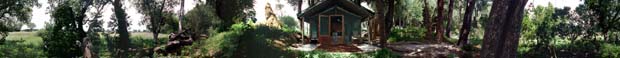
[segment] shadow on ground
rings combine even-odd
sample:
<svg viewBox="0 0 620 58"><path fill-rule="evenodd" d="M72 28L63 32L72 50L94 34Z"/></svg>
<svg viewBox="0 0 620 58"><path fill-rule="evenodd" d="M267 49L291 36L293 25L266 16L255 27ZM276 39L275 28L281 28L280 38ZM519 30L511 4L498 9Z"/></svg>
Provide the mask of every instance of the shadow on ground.
<svg viewBox="0 0 620 58"><path fill-rule="evenodd" d="M274 45L274 41L277 41L285 39L290 34L282 31L282 30L267 26L259 25L257 25L255 29L246 31L240 38L239 46L234 55L233 58L249 58L247 57L255 58L253 57L260 58L290 58L294 57L292 53L288 52L282 48L284 48L287 46L282 46Z"/></svg>

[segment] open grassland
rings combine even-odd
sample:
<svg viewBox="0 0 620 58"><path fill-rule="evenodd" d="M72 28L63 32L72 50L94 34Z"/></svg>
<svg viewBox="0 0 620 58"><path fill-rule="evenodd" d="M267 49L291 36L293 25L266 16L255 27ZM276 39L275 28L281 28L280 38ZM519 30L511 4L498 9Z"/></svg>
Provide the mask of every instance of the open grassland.
<svg viewBox="0 0 620 58"><path fill-rule="evenodd" d="M9 40L15 40L19 41L23 40L24 41L19 44L27 44L40 45L44 42L43 41L41 37L37 35L37 32L10 32L6 39ZM153 39L153 37L152 33L146 32L133 32L135 33L131 33L131 37L129 38L136 39ZM163 38L167 38L169 34L159 34L158 38L162 39Z"/></svg>
<svg viewBox="0 0 620 58"><path fill-rule="evenodd" d="M28 44L39 45L43 42L41 37L38 36L36 32L10 32L6 39L9 40L18 40L18 41L22 40L25 41L21 43L23 44Z"/></svg>

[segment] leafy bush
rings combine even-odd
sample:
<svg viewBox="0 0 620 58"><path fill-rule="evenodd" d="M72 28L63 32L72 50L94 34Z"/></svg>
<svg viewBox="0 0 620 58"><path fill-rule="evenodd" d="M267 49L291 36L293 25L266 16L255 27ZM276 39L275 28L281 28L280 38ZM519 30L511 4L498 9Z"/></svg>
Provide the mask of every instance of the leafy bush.
<svg viewBox="0 0 620 58"><path fill-rule="evenodd" d="M298 22L296 22L294 17L288 16L281 16L283 17L279 17L279 21L282 23L281 26L282 28L283 26L282 30L284 30L286 32L296 32L298 27Z"/></svg>
<svg viewBox="0 0 620 58"><path fill-rule="evenodd" d="M80 38L78 38L78 34L75 32L66 32L64 31L69 31L71 30L67 30L53 29L49 27L46 27L46 29L42 30L39 31L38 35L42 37L43 41L44 49L50 57L64 57L62 58L71 57L77 57L82 55L82 51L79 46Z"/></svg>
<svg viewBox="0 0 620 58"><path fill-rule="evenodd" d="M424 32L426 32L424 28L416 27L407 27L405 28L392 28L392 30L389 37L388 42L392 42L407 41L412 41L419 40L423 39L424 35Z"/></svg>
<svg viewBox="0 0 620 58"><path fill-rule="evenodd" d="M601 51L601 54L602 58L620 58L620 45L616 44L603 44L600 53Z"/></svg>
<svg viewBox="0 0 620 58"><path fill-rule="evenodd" d="M29 44L31 43L26 44L20 43L25 41L23 40L7 40L4 45L0 45L0 57L15 58L41 58L46 57L46 53L43 50L42 46L38 46L37 44Z"/></svg>
<svg viewBox="0 0 620 58"><path fill-rule="evenodd" d="M199 44L194 45L195 47L199 47L200 52L199 50L198 52L204 53L210 55L194 55L198 57L210 56L226 58L228 58L232 57L233 54L236 49L239 40L238 37L242 35L242 32L227 31L229 32L224 32L216 34L216 35L205 40L201 40Z"/></svg>

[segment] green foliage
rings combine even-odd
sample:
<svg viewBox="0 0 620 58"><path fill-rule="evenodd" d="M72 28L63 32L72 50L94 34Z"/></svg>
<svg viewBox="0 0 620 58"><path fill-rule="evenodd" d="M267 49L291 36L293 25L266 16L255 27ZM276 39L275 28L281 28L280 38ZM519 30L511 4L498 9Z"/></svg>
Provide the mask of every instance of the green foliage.
<svg viewBox="0 0 620 58"><path fill-rule="evenodd" d="M161 30L158 30L162 32L161 33L167 34L172 33L178 30L178 18L175 17L177 16L173 14L175 13L164 13L163 15L164 17L163 22L162 24L164 25L160 25L159 29Z"/></svg>
<svg viewBox="0 0 620 58"><path fill-rule="evenodd" d="M27 43L29 44L25 44L21 43L26 41L25 40L10 40L6 41L6 44L0 45L0 52L1 50L0 55L1 57L16 58L24 57L27 58L41 58L46 57L47 53L46 54L43 50L43 46L39 46L39 44L33 44Z"/></svg>
<svg viewBox="0 0 620 58"><path fill-rule="evenodd" d="M603 44L601 50L600 50L602 58L619 58L620 56L620 45L616 44Z"/></svg>
<svg viewBox="0 0 620 58"><path fill-rule="evenodd" d="M3 44L6 39L5 39L8 35L10 31L19 31L21 28L23 24L25 24L29 23L31 18L30 18L32 10L31 8L34 6L39 6L38 2L35 0L8 0L6 1L2 1L2 3L0 3L0 44Z"/></svg>
<svg viewBox="0 0 620 58"><path fill-rule="evenodd" d="M143 18L146 18L142 20L141 24L146 25L149 30L152 31L161 31L164 33L172 33L172 32L177 30L178 28L178 22L176 18L176 15L173 14L174 11L172 7L174 7L178 5L181 0L134 0L133 2L135 7L137 8L138 12L144 15Z"/></svg>
<svg viewBox="0 0 620 58"><path fill-rule="evenodd" d="M298 25L299 22L296 22L294 17L288 16L281 16L280 18L279 16L279 21L284 24L281 24L281 27L283 27L283 30L290 32L294 32L297 31Z"/></svg>
<svg viewBox="0 0 620 58"><path fill-rule="evenodd" d="M0 11L0 32L5 33L11 31L19 30L20 29L22 24L26 24L31 21L29 20L32 18L30 18L32 10L31 8L35 6L39 6L38 2L35 0L5 0L7 1L2 1L2 3L0 5L0 9L3 9L1 10ZM6 36L1 36L4 37Z"/></svg>
<svg viewBox="0 0 620 58"><path fill-rule="evenodd" d="M390 50L383 48L385 49L382 49L373 53L372 52L372 56L374 56L374 58L400 58L398 54L393 53L395 52L388 51Z"/></svg>
<svg viewBox="0 0 620 58"><path fill-rule="evenodd" d="M233 24L230 28L231 31L242 32L252 29L252 27L250 25L242 23L236 23L238 24Z"/></svg>
<svg viewBox="0 0 620 58"><path fill-rule="evenodd" d="M46 26L44 30L40 30L38 35L42 37L44 42L45 48L44 50L50 55L47 56L52 57L77 57L81 55L82 51L79 46L78 42L79 42L81 38L79 38L77 31L77 27L81 27L74 24L74 21L76 21L76 15L71 6L70 8L70 3L67 4L62 4L54 9L52 13L52 17L53 19L51 25L49 22L47 26Z"/></svg>
<svg viewBox="0 0 620 58"><path fill-rule="evenodd" d="M219 54L215 56L218 56L222 58L228 58L232 57L235 50L237 49L238 45L238 41L241 39L238 37L242 35L242 32L229 31L227 32L223 32L219 33L212 37L208 38L209 39L198 41L201 43L193 46L198 47L200 48L198 52L204 53L217 52L213 54ZM201 56L200 54L199 56Z"/></svg>
<svg viewBox="0 0 620 58"><path fill-rule="evenodd" d="M409 24L415 24L421 22L423 19L422 14L423 16L422 9L423 11L424 2L421 0L398 0L396 3L395 8L396 8L394 17L397 18L401 19L402 17L402 20ZM431 3L430 1L429 3Z"/></svg>
<svg viewBox="0 0 620 58"><path fill-rule="evenodd" d="M425 35L426 29L419 27L406 27L404 28L392 28L392 32L391 30L390 35L388 41L388 42L392 42L409 41L418 41L423 40L423 39Z"/></svg>
<svg viewBox="0 0 620 58"><path fill-rule="evenodd" d="M213 13L219 18L219 22L222 22L218 24L219 30L217 31L227 31L226 27L227 28L228 28L233 24L243 22L243 19L238 19L248 17L254 15L252 11L251 12L253 5L254 7L254 0L205 0L204 3L198 3L199 5L201 4L205 4L206 6L201 6L203 7L205 7L205 9L215 9L211 12ZM196 7L202 7L200 6L198 6Z"/></svg>
<svg viewBox="0 0 620 58"><path fill-rule="evenodd" d="M617 49L615 45L599 40L595 40L605 36L605 34L595 34L601 32L603 27L598 27L604 22L598 21L593 18L595 14L587 13L590 11L584 6L577 7L577 12L581 18L577 18L569 17L576 14L567 14L569 9L565 7L564 9L555 8L550 3L549 6L539 6L533 9L533 15L529 16L525 16L523 23L522 35L520 41L518 50L520 55L527 58L547 58L551 57L570 58L594 58L602 56L605 58L615 58L618 53L614 54ZM610 35L614 32L610 30ZM610 52L602 52L604 51L612 51Z"/></svg>
<svg viewBox="0 0 620 58"><path fill-rule="evenodd" d="M199 33L218 33L216 32L208 30L211 29L217 30L220 29L227 29L222 27L226 25L222 25L223 20L218 18L212 6L208 4L198 4L198 5L187 13L185 17L182 22L186 22L183 24L185 28L189 28L192 31Z"/></svg>

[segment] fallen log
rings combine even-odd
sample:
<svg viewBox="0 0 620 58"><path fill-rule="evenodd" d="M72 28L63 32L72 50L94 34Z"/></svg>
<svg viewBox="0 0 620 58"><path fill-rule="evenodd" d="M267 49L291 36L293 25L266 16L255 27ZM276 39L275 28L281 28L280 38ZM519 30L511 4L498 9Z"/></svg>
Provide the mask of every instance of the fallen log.
<svg viewBox="0 0 620 58"><path fill-rule="evenodd" d="M183 31L170 34L169 38L170 38L165 46L163 46L157 47L152 50L154 50L158 53L163 54L165 56L169 54L175 53L173 54L177 55L180 55L180 50L181 52L182 47L192 45L194 41L199 40L200 37L206 37L205 35L195 36L194 35L196 34L188 30L185 30Z"/></svg>

